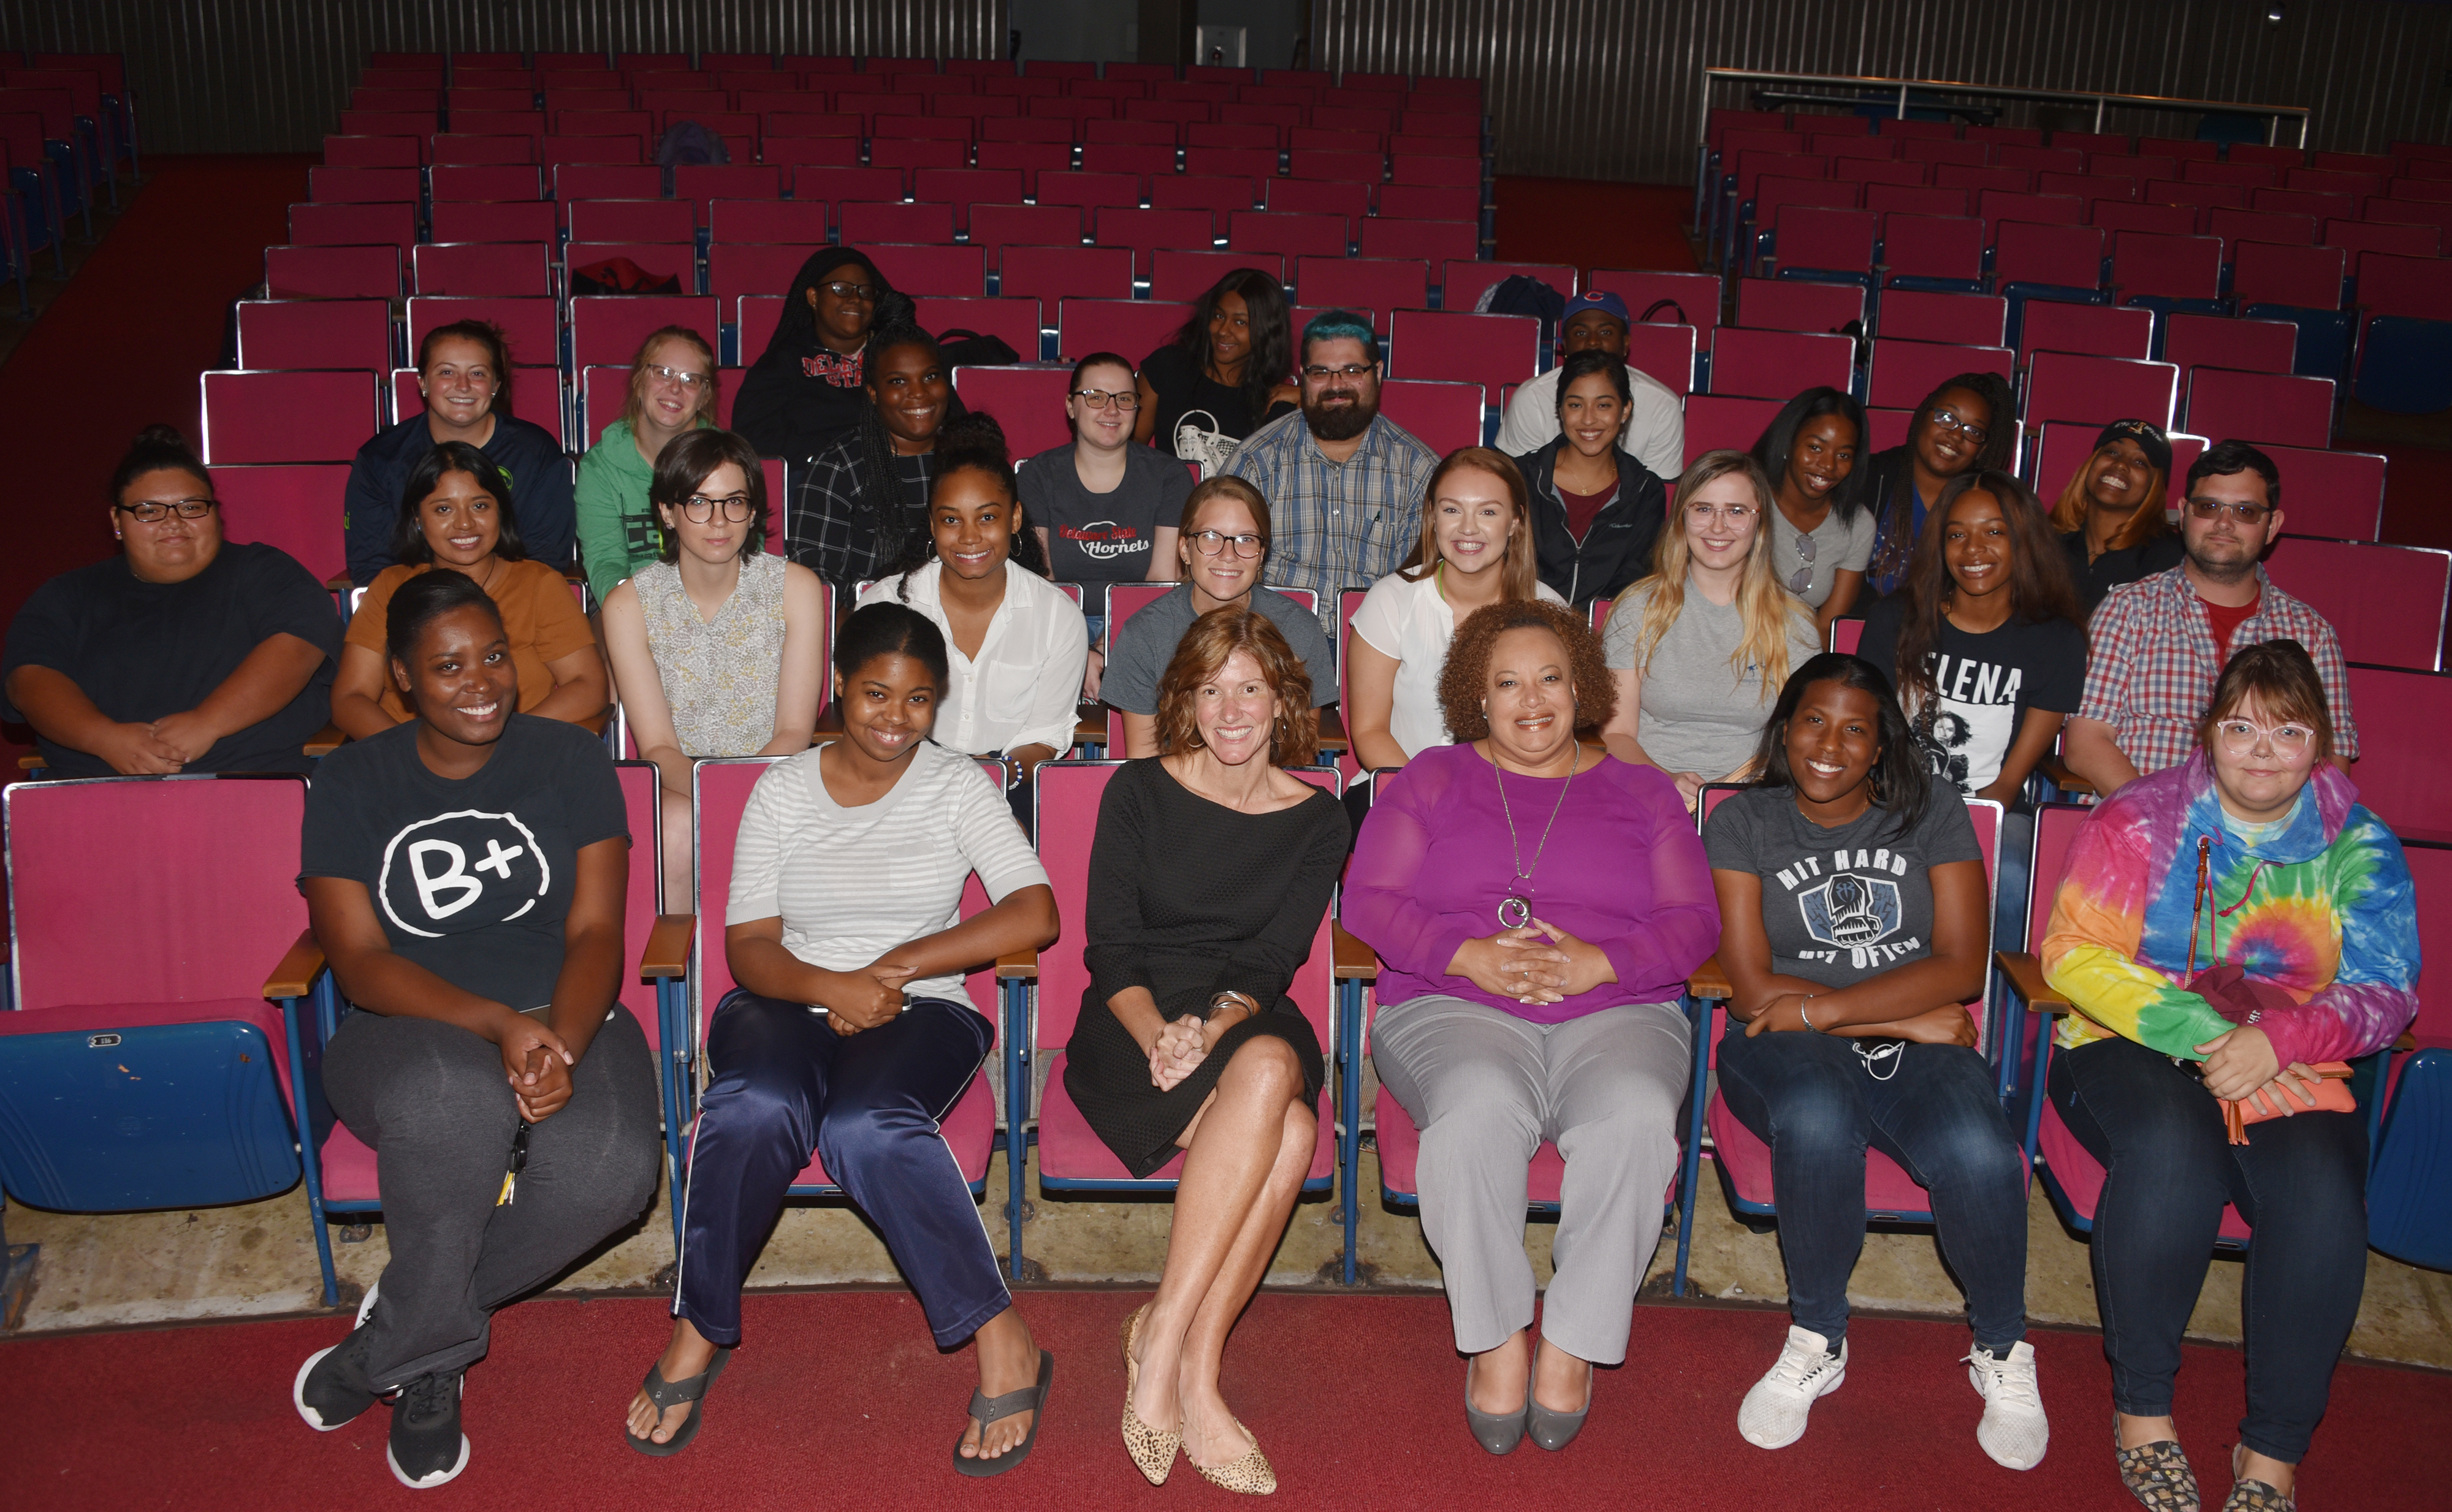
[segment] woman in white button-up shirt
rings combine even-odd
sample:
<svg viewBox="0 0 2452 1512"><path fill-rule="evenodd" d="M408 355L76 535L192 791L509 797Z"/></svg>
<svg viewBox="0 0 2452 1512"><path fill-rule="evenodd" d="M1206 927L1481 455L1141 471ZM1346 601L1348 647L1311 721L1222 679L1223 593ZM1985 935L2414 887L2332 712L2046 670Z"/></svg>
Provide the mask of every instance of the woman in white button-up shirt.
<svg viewBox="0 0 2452 1512"><path fill-rule="evenodd" d="M1072 746L1087 655L1087 630L1079 605L1046 578L1044 553L1025 523L1001 430L990 415L976 412L948 422L939 433L925 533L916 538L897 571L869 587L860 602L904 602L938 623L948 643L952 677L939 705L933 739L941 746L971 755L1001 754L1014 770L1015 809L1027 825L1029 780L1038 763L1066 752Z"/></svg>

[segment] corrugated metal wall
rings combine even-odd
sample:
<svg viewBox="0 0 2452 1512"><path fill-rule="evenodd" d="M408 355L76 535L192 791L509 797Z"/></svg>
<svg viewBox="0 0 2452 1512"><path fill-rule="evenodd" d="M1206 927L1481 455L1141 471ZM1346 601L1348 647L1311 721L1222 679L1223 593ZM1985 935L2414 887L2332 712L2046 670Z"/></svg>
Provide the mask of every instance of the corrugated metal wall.
<svg viewBox="0 0 2452 1512"><path fill-rule="evenodd" d="M0 45L44 50L123 52L139 100L144 145L156 152L312 151L331 128L360 66L373 50L703 50L989 57L1006 55L1004 0L430 0L424 4L369 3L366 0L0 0Z"/></svg>
<svg viewBox="0 0 2452 1512"><path fill-rule="evenodd" d="M2086 88L2304 106L2315 111L2310 145L2323 149L2379 150L2394 136L2451 141L2452 8L2363 0L2285 0L2284 21L2268 24L2269 0L2054 0L1996 6L1935 0L1313 0L1315 67L1476 75L1486 79L1502 172L1665 182L1691 181L1700 69L1714 67L1940 79L2041 88ZM2109 128L2192 136L2194 117L2137 111L2115 113ZM1742 105L1741 90L1722 85L1713 105Z"/></svg>
<svg viewBox="0 0 2452 1512"><path fill-rule="evenodd" d="M2264 21L2270 0L2058 0L1993 7L1927 0L1311 0L1315 67L1476 75L1487 79L1503 171L1658 181L1689 177L1700 69L1708 66L1926 77L2038 88L2101 88L2310 106L2318 147L2375 150L2396 135L2452 140L2452 7L2367 0L2287 0L2282 23ZM999 56L1004 52L1007 10L1001 0L439 0L422 6L315 0L0 0L0 43L46 49L123 51L141 99L147 145L164 151L312 150L332 123L363 57L372 49L728 50ZM2115 128L2189 134L2192 120L2130 111Z"/></svg>

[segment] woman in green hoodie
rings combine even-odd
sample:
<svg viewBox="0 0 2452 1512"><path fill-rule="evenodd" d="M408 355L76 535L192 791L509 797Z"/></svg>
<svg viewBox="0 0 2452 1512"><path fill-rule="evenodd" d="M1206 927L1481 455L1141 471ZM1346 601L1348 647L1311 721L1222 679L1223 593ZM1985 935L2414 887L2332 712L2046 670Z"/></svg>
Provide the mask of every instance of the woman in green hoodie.
<svg viewBox="0 0 2452 1512"><path fill-rule="evenodd" d="M690 327L670 325L649 334L633 359L624 413L581 459L576 488L576 515L583 564L595 599L601 603L615 586L660 555L658 524L648 495L656 462L667 443L686 430L714 424L718 406L718 371L714 350L704 337Z"/></svg>

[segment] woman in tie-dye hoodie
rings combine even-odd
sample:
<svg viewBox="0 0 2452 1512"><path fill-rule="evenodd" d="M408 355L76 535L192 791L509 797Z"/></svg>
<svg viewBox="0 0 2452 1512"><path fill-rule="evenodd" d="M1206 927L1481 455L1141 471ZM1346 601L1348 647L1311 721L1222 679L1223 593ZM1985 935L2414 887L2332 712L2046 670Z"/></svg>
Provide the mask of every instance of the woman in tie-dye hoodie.
<svg viewBox="0 0 2452 1512"><path fill-rule="evenodd" d="M2185 763L2135 780L2099 807L2074 838L2041 953L2047 979L2078 1011L2064 1020L2047 1090L2072 1135L2108 1169L2094 1217L2093 1264L2106 1352L2113 1365L2120 1471L2148 1507L2196 1509L2197 1490L2169 1417L2182 1334L2198 1296L2225 1202L2254 1227L2244 1291L2247 1401L2227 1509L2284 1508L2328 1391L2330 1373L2357 1315L2364 1276L2366 1137L2361 1114L2306 1111L2252 1125L2245 1145L2229 1145L2219 1101L2296 1084L2295 1070L2387 1047L2415 1017L2419 957L2412 882L2399 843L2329 761L2332 729L2314 662L2295 640L2279 639L2240 649L2217 683L2196 753ZM2287 996L2236 1025L2185 983L2221 964Z"/></svg>

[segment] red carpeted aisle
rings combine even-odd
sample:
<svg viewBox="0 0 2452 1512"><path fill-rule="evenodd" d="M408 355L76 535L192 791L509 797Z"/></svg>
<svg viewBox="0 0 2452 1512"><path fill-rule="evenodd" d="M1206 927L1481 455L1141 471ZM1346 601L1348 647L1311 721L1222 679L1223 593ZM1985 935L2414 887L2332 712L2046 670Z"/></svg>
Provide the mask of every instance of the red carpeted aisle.
<svg viewBox="0 0 2452 1512"><path fill-rule="evenodd" d="M1567 1453L1488 1457L1465 1434L1444 1304L1435 1297L1269 1295L1257 1300L1230 1348L1228 1393L1276 1465L1280 1506L1359 1512L1430 1507L1933 1508L2106 1509L2129 1504L2110 1466L2108 1373L2093 1335L2037 1334L2055 1443L2043 1465L2022 1476L1991 1464L1972 1441L1980 1403L1965 1383L1962 1326L1859 1319L1848 1384L1817 1406L1806 1440L1774 1455L1743 1443L1733 1428L1738 1399L1776 1352L1786 1319L1771 1312L1658 1306L1638 1309L1629 1365L1602 1373L1591 1425ZM530 1302L498 1318L490 1359L468 1376L464 1421L474 1446L469 1470L423 1504L521 1509L664 1507L759 1512L827 1508L971 1506L1018 1512L1234 1504L1181 1463L1163 1492L1145 1485L1120 1447L1117 1326L1141 1297L1111 1292L1028 1292L1021 1303L1058 1362L1049 1419L1031 1463L991 1483L959 1479L946 1462L974 1377L969 1354L938 1355L909 1295L883 1292L750 1298L745 1347L712 1394L707 1428L682 1457L651 1461L616 1442L626 1403L669 1329L660 1302ZM340 1318L21 1340L0 1345L10 1430L0 1500L13 1509L245 1508L410 1502L385 1467L385 1409L327 1436L309 1431L287 1396L299 1362L346 1332ZM2438 1507L2452 1474L2452 1378L2344 1365L2308 1471L2310 1508ZM2227 1485L2224 1447L2241 1409L2241 1356L2227 1349L2191 1348L2179 1419L2216 1505Z"/></svg>

